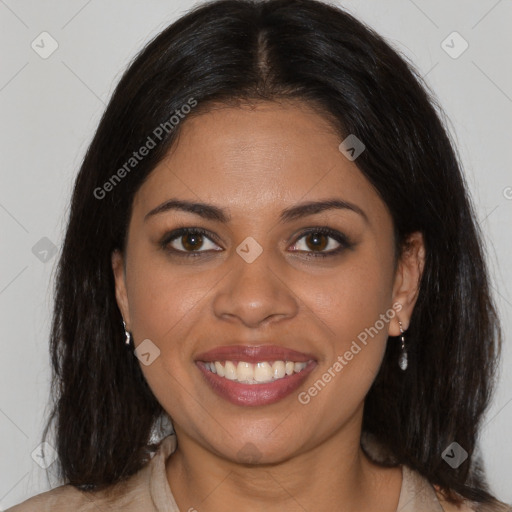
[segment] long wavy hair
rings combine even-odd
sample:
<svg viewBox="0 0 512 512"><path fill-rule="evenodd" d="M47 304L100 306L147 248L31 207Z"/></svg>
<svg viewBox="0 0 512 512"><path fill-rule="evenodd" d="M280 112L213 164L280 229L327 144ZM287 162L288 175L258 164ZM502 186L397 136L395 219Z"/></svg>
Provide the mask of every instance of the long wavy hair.
<svg viewBox="0 0 512 512"><path fill-rule="evenodd" d="M314 0L221 0L199 5L162 31L135 58L118 83L85 156L74 186L68 224L56 275L54 310L50 344L53 374L50 412L43 436L45 440L54 429L59 480L83 490L103 489L134 474L147 463L158 444L151 441L155 426L166 414L147 384L133 350L125 350L122 318L115 299L111 254L115 249L124 250L134 194L172 145L187 118L161 135L153 149L117 182L111 179L156 130L193 98L198 104L187 116L198 116L216 103L236 105L242 102L292 100L307 102L334 125L341 140L354 133L367 147L355 163L386 204L394 222L396 248L403 249L408 233L423 232L426 248L426 259L418 297L407 334L410 367L403 373L397 368L398 343L388 343L383 363L365 401L363 431L373 436L393 453L396 461L418 471L454 501L462 498L491 504L494 500L478 468L477 436L492 393L501 343L500 327L490 290L481 237L456 150L446 127L446 119L431 90L411 63L379 35L342 9ZM455 440L468 452L468 459L454 470L441 457L444 449Z"/></svg>

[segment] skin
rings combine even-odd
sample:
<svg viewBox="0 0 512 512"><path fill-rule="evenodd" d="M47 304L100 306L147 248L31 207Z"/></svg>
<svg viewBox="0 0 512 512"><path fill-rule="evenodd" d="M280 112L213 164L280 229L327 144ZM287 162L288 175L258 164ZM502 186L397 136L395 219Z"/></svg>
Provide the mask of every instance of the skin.
<svg viewBox="0 0 512 512"><path fill-rule="evenodd" d="M166 473L180 510L217 511L339 511L396 511L402 480L401 468L383 468L372 463L360 449L361 422L365 397L381 365L388 336L399 335L399 320L406 331L416 300L425 257L421 233L412 234L409 249L402 254L395 271L392 218L386 206L357 167L339 151L340 138L321 114L303 103L259 103L237 107L220 106L185 120L177 143L140 188L134 199L125 255L115 251L112 258L118 304L136 345L148 337L160 350L160 354L149 366L140 365L154 394L172 419L178 440L178 450L167 460ZM220 345L239 344L277 344L314 355L318 365L298 391L305 391L347 350L360 332L371 326L397 302L402 308L306 406L298 402L297 391L275 404L244 408L227 402L213 392L194 363L195 355ZM158 246L164 234L183 226L204 228L219 239L204 237L199 257L180 257ZM210 203L227 210L232 219L225 224L176 209L144 218L148 212L171 198ZM350 209L332 209L283 223L278 220L281 211L299 203L338 198L359 206L368 219ZM311 236L302 236L306 229L325 226L346 235L353 244L338 255L308 259L307 254L335 250L340 244L328 235L320 239L324 245L318 248ZM264 250L252 264L241 258L235 249L250 235ZM170 247L191 253L189 236L175 238ZM250 448L257 454L257 463L245 464L239 452Z"/></svg>

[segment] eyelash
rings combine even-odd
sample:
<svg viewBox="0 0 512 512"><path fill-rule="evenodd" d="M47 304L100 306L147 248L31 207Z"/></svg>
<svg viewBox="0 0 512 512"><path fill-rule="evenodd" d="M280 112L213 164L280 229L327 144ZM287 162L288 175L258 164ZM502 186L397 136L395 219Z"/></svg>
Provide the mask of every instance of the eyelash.
<svg viewBox="0 0 512 512"><path fill-rule="evenodd" d="M216 243L216 237L211 234L203 228L182 227L165 234L159 243L160 247L165 250L180 257L197 257L208 251L194 251L196 252L178 250L173 248L168 247L170 243L186 234L199 234L203 235ZM352 247L353 245L350 241L347 236L339 232L326 227L311 228L301 233L296 240L293 245L297 244L298 241L307 236L313 234L323 234L332 238L340 244L340 247L326 252L317 252L313 251L307 252L308 257L315 258L319 257L323 258L338 255L343 251ZM299 252L306 252L304 251L296 251Z"/></svg>

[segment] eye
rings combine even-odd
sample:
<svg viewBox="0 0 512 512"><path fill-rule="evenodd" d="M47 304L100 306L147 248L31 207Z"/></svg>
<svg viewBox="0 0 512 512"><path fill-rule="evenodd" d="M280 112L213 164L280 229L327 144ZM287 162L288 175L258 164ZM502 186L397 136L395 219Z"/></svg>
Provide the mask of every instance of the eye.
<svg viewBox="0 0 512 512"><path fill-rule="evenodd" d="M312 228L302 234L297 240L292 248L293 252L306 253L308 257L324 257L337 255L353 245L345 235L339 232L326 227ZM198 256L202 253L213 251L222 251L211 239L216 237L205 230L201 228L197 228L183 227L166 234L159 244L163 249L179 256L192 257ZM304 242L298 242L304 238Z"/></svg>
<svg viewBox="0 0 512 512"><path fill-rule="evenodd" d="M200 253L212 250L218 251L220 249L215 249L216 245L210 239L210 235L206 230L199 228L181 228L165 235L160 244L163 248L174 253L182 253L186 256L196 256L192 253Z"/></svg>
<svg viewBox="0 0 512 512"><path fill-rule="evenodd" d="M352 244L345 235L329 228L323 227L309 229L299 237L298 241L304 239L304 242L300 243L295 243L294 248L299 252L306 252L313 257L324 257L336 255L340 253L346 248L350 248Z"/></svg>

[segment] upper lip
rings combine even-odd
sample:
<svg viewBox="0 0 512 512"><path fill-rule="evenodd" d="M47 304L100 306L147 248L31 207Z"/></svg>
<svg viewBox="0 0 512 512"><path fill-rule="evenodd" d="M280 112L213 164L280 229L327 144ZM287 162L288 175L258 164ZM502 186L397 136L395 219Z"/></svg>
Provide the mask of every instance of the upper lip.
<svg viewBox="0 0 512 512"><path fill-rule="evenodd" d="M198 361L210 362L219 361L242 361L251 363L255 363L263 361L273 361L278 360L300 362L305 362L316 359L313 355L280 346L266 344L268 345L238 345L220 346L200 354L194 358Z"/></svg>

